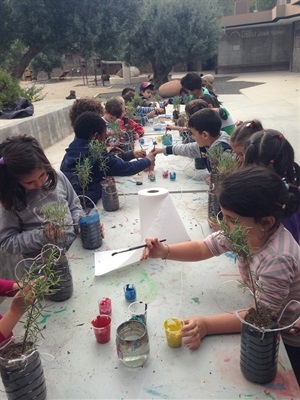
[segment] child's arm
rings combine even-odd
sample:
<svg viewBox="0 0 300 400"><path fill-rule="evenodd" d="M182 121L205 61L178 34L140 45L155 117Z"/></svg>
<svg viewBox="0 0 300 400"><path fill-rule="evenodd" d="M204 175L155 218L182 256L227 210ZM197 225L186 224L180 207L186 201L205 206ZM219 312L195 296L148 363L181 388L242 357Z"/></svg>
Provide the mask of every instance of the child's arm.
<svg viewBox="0 0 300 400"><path fill-rule="evenodd" d="M182 261L199 261L207 259L213 257L214 254L210 251L207 245L204 241L192 241L173 244L168 245L163 243L159 242L158 238L149 238L145 240L147 246L144 250L141 259L142 260L149 258L159 258L171 260Z"/></svg>
<svg viewBox="0 0 300 400"><path fill-rule="evenodd" d="M22 293L19 291L16 293L9 309L4 315L0 321L0 342L4 340L11 335L11 333L14 328L27 309L34 301L34 293L32 289L32 285L27 282L26 287L23 288Z"/></svg>
<svg viewBox="0 0 300 400"><path fill-rule="evenodd" d="M188 128L185 126L169 125L167 123L166 128L166 130L176 130L180 132L187 130Z"/></svg>
<svg viewBox="0 0 300 400"><path fill-rule="evenodd" d="M208 335L222 334L237 333L241 332L241 323L239 319L233 314L224 314L208 316L195 316L188 318L184 320L184 326L182 329L182 337L188 338L184 342L184 344L188 345L190 350L196 350L201 344L203 338ZM245 315L246 311L242 311L244 312L240 313L241 319Z"/></svg>
<svg viewBox="0 0 300 400"><path fill-rule="evenodd" d="M22 231L17 215L13 212L9 212L2 207L0 207L0 246L1 250L13 254L19 254L39 252L43 245L43 233L42 229L34 229L26 231Z"/></svg>

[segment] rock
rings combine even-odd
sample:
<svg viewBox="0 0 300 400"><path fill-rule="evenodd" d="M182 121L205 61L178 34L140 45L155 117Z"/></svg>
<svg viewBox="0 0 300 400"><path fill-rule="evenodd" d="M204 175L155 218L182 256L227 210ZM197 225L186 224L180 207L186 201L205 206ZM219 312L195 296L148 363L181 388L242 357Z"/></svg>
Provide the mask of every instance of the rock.
<svg viewBox="0 0 300 400"><path fill-rule="evenodd" d="M165 98L169 97L173 97L179 95L180 90L182 87L180 80L172 80L161 85L158 89L158 91L159 95Z"/></svg>

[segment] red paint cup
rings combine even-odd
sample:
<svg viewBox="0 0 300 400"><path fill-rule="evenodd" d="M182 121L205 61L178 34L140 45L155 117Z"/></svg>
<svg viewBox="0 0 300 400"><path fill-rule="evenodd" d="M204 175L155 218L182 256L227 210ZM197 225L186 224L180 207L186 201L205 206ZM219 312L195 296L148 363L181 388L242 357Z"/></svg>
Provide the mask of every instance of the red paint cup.
<svg viewBox="0 0 300 400"><path fill-rule="evenodd" d="M94 318L91 322L97 342L101 344L102 344L106 343L110 341L111 333L111 319L109 316L105 315L98 315L98 316Z"/></svg>
<svg viewBox="0 0 300 400"><path fill-rule="evenodd" d="M103 314L107 315L111 315L112 309L111 303L111 299L106 297L98 301L99 314L101 315Z"/></svg>

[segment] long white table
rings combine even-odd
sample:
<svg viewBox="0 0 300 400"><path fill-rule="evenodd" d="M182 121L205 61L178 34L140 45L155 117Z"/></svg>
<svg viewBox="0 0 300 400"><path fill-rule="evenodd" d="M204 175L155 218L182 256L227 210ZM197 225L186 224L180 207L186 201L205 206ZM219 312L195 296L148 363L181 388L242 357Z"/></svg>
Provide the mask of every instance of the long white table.
<svg viewBox="0 0 300 400"><path fill-rule="evenodd" d="M233 281L240 278L232 255L228 254L202 262L184 263L154 259L126 267L98 277L94 277L94 252L82 248L81 241L78 237L71 247L68 254L74 281L74 293L72 298L62 303L50 303L41 323L45 326L44 337L40 344L48 390L48 400L69 399L165 399L300 399L299 388L283 345L280 344L278 373L274 382L266 385L252 384L245 379L239 369L239 352L240 334L205 337L200 348L192 353L185 345L175 350L167 346L162 322L169 317L185 318L190 315L229 312L243 308L251 303L249 296L241 292ZM207 224L207 186L202 182L207 174L203 171L196 171L187 165L174 183L157 175L157 182L149 182L145 175L143 186L136 186L134 179L119 181L118 186L126 194L120 197L121 208L115 212L105 212L100 203L99 210L107 232L100 250L118 249L140 243L139 207L137 191L146 187L167 187L191 239L201 239L211 232ZM147 325L150 339L150 357L142 368L128 368L118 360L115 342L116 329L123 322L129 319L128 304L124 299L123 286L130 282L136 285L137 299L148 303ZM97 344L90 322L98 313L97 301L103 297L109 297L112 301L112 318L111 341L103 345ZM159 155L156 169L163 170L172 163L183 165L190 160L179 157ZM5 394L0 394L0 399L5 398Z"/></svg>

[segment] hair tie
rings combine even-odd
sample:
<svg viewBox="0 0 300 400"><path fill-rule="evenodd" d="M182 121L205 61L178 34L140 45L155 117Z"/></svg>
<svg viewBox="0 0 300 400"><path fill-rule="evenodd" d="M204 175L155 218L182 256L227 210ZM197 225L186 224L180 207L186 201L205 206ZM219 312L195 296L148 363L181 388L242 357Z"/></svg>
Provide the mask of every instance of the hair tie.
<svg viewBox="0 0 300 400"><path fill-rule="evenodd" d="M5 165L5 161L3 157L1 157L0 160L0 165Z"/></svg>
<svg viewBox="0 0 300 400"><path fill-rule="evenodd" d="M278 139L281 140L284 136L281 132L278 136Z"/></svg>
<svg viewBox="0 0 300 400"><path fill-rule="evenodd" d="M237 127L241 125L242 123L243 125L243 121L239 120L237 122L236 120L235 126Z"/></svg>
<svg viewBox="0 0 300 400"><path fill-rule="evenodd" d="M286 181L284 177L282 180L282 181L284 184L286 189L289 191L289 185Z"/></svg>
<svg viewBox="0 0 300 400"><path fill-rule="evenodd" d="M282 203L284 204L276 203L278 202L274 203L283 209L285 209L286 208L286 204Z"/></svg>
<svg viewBox="0 0 300 400"><path fill-rule="evenodd" d="M252 120L251 122L247 123L246 126L248 129L250 127L252 130L254 128L254 124Z"/></svg>

